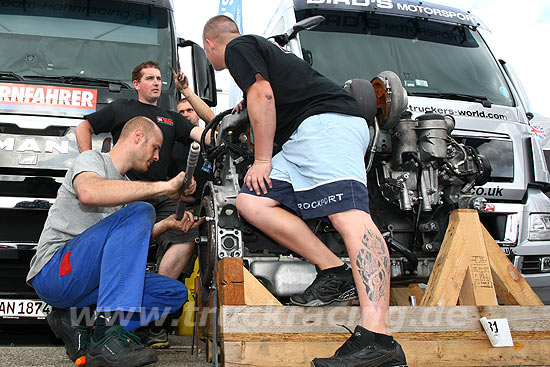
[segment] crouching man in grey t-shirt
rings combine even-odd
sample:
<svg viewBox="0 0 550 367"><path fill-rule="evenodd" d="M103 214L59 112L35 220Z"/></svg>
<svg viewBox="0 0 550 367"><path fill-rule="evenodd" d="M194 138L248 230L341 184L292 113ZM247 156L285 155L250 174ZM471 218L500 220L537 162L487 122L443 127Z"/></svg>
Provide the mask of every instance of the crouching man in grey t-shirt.
<svg viewBox="0 0 550 367"><path fill-rule="evenodd" d="M158 160L163 139L162 132L150 119L140 116L127 121L117 143L109 153L87 151L78 156L66 175L58 193L58 197L49 212L27 280L44 301L56 308L47 318L55 334L64 341L67 353L73 361L86 354L87 366L144 365L158 361L155 352L141 345L139 339L130 331L177 310L187 299L187 290L181 282L164 276L144 272L150 240L168 230L179 230L185 232L197 225L188 211L179 222L173 215L155 224L155 211L150 204L138 200L165 195L178 201L184 178L184 172L169 181L155 182L130 181L124 176L129 170L146 171L151 163ZM81 322L86 318L81 310L97 304L93 334L90 323ZM185 194L192 195L196 187L194 180Z"/></svg>

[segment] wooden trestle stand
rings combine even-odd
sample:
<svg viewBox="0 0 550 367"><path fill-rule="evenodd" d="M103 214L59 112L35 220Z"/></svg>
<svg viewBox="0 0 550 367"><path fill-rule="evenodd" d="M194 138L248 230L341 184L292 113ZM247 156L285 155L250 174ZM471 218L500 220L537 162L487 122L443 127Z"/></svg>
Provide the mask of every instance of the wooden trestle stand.
<svg viewBox="0 0 550 367"><path fill-rule="evenodd" d="M390 322L393 335L402 345L410 367L423 366L539 366L550 365L550 307L543 304L482 225L476 211L459 209L451 213L447 231L424 294L416 284L406 288L392 288L392 304L399 304L390 308ZM227 258L217 262L215 282L218 292L217 326L212 322L212 299L200 301L195 325L198 337L207 340L210 361L212 357L212 336L217 335L220 366L278 366L307 366L314 357L329 357L350 335L340 324L353 329L361 320L360 308L356 306L316 307L283 306L243 267L241 258ZM484 316L491 319L507 318L515 346L496 348L492 346L478 319ZM403 306L411 293L420 299L419 306ZM503 305L499 307L497 295ZM194 289L200 290L199 282Z"/></svg>

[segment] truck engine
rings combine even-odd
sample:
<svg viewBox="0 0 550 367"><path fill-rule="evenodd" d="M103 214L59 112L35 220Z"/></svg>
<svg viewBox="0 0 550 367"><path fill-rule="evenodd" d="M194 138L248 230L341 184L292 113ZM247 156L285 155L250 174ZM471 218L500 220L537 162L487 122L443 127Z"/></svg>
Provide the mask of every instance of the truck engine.
<svg viewBox="0 0 550 367"><path fill-rule="evenodd" d="M486 203L485 199L474 194L473 187L485 184L491 173L489 161L474 148L452 138L454 118L429 112L412 120L407 108L407 94L397 74L385 71L379 74L370 81L358 79L348 81L344 87L359 103L369 127L371 138L365 160L372 218L382 233L390 250L392 281L409 282L427 280L446 231L450 211L459 208L483 210ZM208 296L216 261L225 257L242 257L245 265L275 296L282 298L301 292L314 280L316 272L314 266L269 238L240 217L235 206L236 197L243 183L244 176L254 159L253 133L245 110L234 115L227 111L217 116L207 125L201 145L207 168L211 170L211 179L204 188L200 215L213 219L201 225L198 245L201 280L204 294ZM306 221L310 228L331 250L345 261L349 261L343 240L325 217ZM219 129L217 139L207 148L204 139L207 131Z"/></svg>

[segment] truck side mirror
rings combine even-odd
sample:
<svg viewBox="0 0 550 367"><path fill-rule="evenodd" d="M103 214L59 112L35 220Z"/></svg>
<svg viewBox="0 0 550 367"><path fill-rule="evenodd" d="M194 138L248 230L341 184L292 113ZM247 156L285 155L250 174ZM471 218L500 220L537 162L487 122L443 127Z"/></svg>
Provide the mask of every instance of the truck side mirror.
<svg viewBox="0 0 550 367"><path fill-rule="evenodd" d="M317 16L310 17L302 20L298 22L293 26L291 31L287 31L288 36L289 40L295 38L298 33L304 30L308 30L313 28L322 23L325 19L325 17L321 15L317 15Z"/></svg>
<svg viewBox="0 0 550 367"><path fill-rule="evenodd" d="M304 30L308 30L313 28L322 23L325 19L325 17L320 15L310 17L302 20L297 23L290 29L286 32L282 34L269 37L273 38L276 43L283 47L291 40L296 37L298 33Z"/></svg>
<svg viewBox="0 0 550 367"><path fill-rule="evenodd" d="M191 52L193 64L193 86L196 93L209 107L213 107L217 105L217 97L215 75L213 67L207 58L204 49L194 42L189 40L185 40L181 38L178 38L178 47L191 47Z"/></svg>

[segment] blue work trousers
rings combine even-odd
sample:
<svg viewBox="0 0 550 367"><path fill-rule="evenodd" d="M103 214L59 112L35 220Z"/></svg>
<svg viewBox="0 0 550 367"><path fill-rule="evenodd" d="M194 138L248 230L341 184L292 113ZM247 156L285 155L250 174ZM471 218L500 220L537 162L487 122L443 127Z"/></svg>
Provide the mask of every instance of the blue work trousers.
<svg viewBox="0 0 550 367"><path fill-rule="evenodd" d="M95 305L98 312L125 311L126 319L119 322L128 330L132 330L175 311L187 301L187 289L180 281L160 275L145 272L146 263L151 233L155 218L155 212L152 205L138 201L123 208L88 229L65 244L30 282L42 300L57 308L80 308Z"/></svg>

